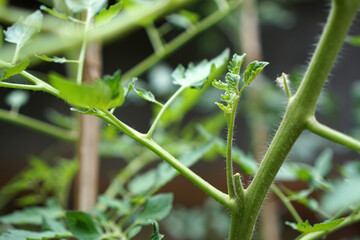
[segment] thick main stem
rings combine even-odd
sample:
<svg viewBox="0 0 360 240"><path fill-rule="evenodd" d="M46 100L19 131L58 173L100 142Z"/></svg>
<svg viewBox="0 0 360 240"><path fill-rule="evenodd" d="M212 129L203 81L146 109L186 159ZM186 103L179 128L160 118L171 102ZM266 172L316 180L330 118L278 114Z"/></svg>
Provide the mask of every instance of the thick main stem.
<svg viewBox="0 0 360 240"><path fill-rule="evenodd" d="M277 132L256 174L254 179L246 191L244 215L238 217L239 226L233 234L232 240L237 239L242 240L251 239L257 218L261 207L269 189L276 175L293 145L301 133L305 129L307 119L313 116L318 98L322 88L326 80L353 20L360 4L360 0L333 0L332 9L325 28L312 60L296 95L290 99L287 109Z"/></svg>

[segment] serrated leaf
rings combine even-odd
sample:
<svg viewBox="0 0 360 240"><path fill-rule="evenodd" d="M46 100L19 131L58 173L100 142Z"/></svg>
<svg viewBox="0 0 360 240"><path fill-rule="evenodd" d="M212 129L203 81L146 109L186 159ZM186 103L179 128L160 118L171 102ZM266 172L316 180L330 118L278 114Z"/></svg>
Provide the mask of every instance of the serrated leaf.
<svg viewBox="0 0 360 240"><path fill-rule="evenodd" d="M10 229L8 233L4 233L0 236L0 240L29 240L29 239L33 240L52 239L56 238L59 239L72 237L72 235L62 235L58 233L50 231L38 232L23 230L14 229Z"/></svg>
<svg viewBox="0 0 360 240"><path fill-rule="evenodd" d="M246 56L245 52L243 55L234 54L232 60L229 62L228 67L229 72L233 74L239 74L241 69L241 66Z"/></svg>
<svg viewBox="0 0 360 240"><path fill-rule="evenodd" d="M111 6L108 9L104 8L99 14L95 16L95 25L98 26L105 24L111 21L119 12L122 8L123 6L123 2L121 1Z"/></svg>
<svg viewBox="0 0 360 240"><path fill-rule="evenodd" d="M65 14L59 12L55 9L53 9L49 8L44 5L41 5L40 8L42 11L46 12L51 15L53 16L61 19L68 20L68 16Z"/></svg>
<svg viewBox="0 0 360 240"><path fill-rule="evenodd" d="M6 41L17 44L20 49L35 33L36 33L40 31L43 18L43 16L39 9L24 19L7 28L8 29L4 31Z"/></svg>
<svg viewBox="0 0 360 240"><path fill-rule="evenodd" d="M81 12L85 10L87 10L90 17L92 17L97 13L101 11L105 6L107 2L106 0L65 0L65 2L70 10L75 13Z"/></svg>
<svg viewBox="0 0 360 240"><path fill-rule="evenodd" d="M88 84L84 84L80 85L65 79L59 75L55 74L50 74L50 82L60 93L60 97L68 102L73 105L85 109L91 109L95 108L103 110L120 106L124 100L124 91L122 85L119 83L120 77L119 73L116 73L112 76L105 76L103 81L99 80L95 80L94 84L90 85Z"/></svg>
<svg viewBox="0 0 360 240"><path fill-rule="evenodd" d="M226 113L230 113L231 110L229 109L227 109L229 108L225 106L221 103L215 102L215 103L220 109Z"/></svg>
<svg viewBox="0 0 360 240"><path fill-rule="evenodd" d="M215 58L210 61L204 60L196 65L191 62L186 70L184 66L180 65L174 70L171 76L173 84L178 85L185 87L190 87L200 89L204 86L205 83L208 79L212 81L211 77L212 73L222 66L225 62L228 54L228 50L224 50L219 56Z"/></svg>
<svg viewBox="0 0 360 240"><path fill-rule="evenodd" d="M61 58L54 56L56 57L49 57L45 55L39 56L37 55L36 57L44 61L58 63L66 63L68 61L65 57L61 57Z"/></svg>
<svg viewBox="0 0 360 240"><path fill-rule="evenodd" d="M69 228L71 232L74 236L80 240L101 240L103 236L103 233L101 228L99 225L93 218L90 214L84 212L76 211L68 211L66 214L66 221Z"/></svg>
<svg viewBox="0 0 360 240"><path fill-rule="evenodd" d="M125 215L126 214L130 211L131 206L129 201L116 199L109 196L104 195L100 195L102 196L99 196L98 201L101 205L102 204L111 209L115 209L118 215L121 216Z"/></svg>
<svg viewBox="0 0 360 240"><path fill-rule="evenodd" d="M173 195L170 193L167 193L163 194L158 194L151 197L146 201L144 209L137 215L136 222L143 225L149 224L148 220L151 219L158 221L161 220L166 217L169 213L172 207Z"/></svg>
<svg viewBox="0 0 360 240"><path fill-rule="evenodd" d="M26 208L20 211L15 211L12 213L0 217L0 222L2 222L8 224L12 224L21 225L25 224L34 225L41 225L43 220L43 217L50 218L55 219L53 218L58 218L64 216L64 212L61 208L57 207L53 207L47 206L49 207L32 207Z"/></svg>
<svg viewBox="0 0 360 240"><path fill-rule="evenodd" d="M228 73L227 73L225 78L228 86L228 91L233 92L238 92L238 87L240 80L240 76L236 74Z"/></svg>
<svg viewBox="0 0 360 240"><path fill-rule="evenodd" d="M12 108L18 109L27 103L29 99L29 93L25 91L21 90L14 90L8 94L5 99L6 103Z"/></svg>
<svg viewBox="0 0 360 240"><path fill-rule="evenodd" d="M255 78L269 63L267 62L263 62L253 61L248 65L246 70L244 74L243 80L246 85L249 85Z"/></svg>
<svg viewBox="0 0 360 240"><path fill-rule="evenodd" d="M213 82L212 80L212 85L217 88L221 90L227 91L228 87L228 84L223 82L219 80L214 80Z"/></svg>
<svg viewBox="0 0 360 240"><path fill-rule="evenodd" d="M15 75L19 74L27 68L29 64L29 59L27 58L25 58L22 62L9 68L2 72L0 72L0 81L7 79Z"/></svg>
<svg viewBox="0 0 360 240"><path fill-rule="evenodd" d="M148 101L153 102L157 102L153 93L144 89L140 88L136 88L135 85L135 84L137 80L135 77L129 84L129 89L133 90L137 95Z"/></svg>
<svg viewBox="0 0 360 240"><path fill-rule="evenodd" d="M163 239L164 235L160 234L159 230L159 226L158 222L153 220L149 220L149 223L153 225L153 231L151 236L151 240L159 240Z"/></svg>
<svg viewBox="0 0 360 240"><path fill-rule="evenodd" d="M48 231L55 232L60 235L63 236L72 236L71 232L69 232L66 228L64 223L62 222L57 221L57 220L45 217L43 220L42 231Z"/></svg>
<svg viewBox="0 0 360 240"><path fill-rule="evenodd" d="M286 224L293 228L293 229L306 234L308 233L322 231L329 231L335 228L339 225L345 220L344 218L340 218L340 219L329 221L324 221L326 222L316 224L313 226L306 220L305 222L295 223L286 222L285 224Z"/></svg>

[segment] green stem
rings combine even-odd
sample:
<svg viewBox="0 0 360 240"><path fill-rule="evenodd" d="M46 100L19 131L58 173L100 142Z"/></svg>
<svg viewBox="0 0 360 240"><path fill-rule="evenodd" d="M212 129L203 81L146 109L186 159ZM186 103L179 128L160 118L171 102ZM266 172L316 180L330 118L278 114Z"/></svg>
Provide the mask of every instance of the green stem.
<svg viewBox="0 0 360 240"><path fill-rule="evenodd" d="M152 125L146 135L146 137L150 139L152 137L154 130L155 132L156 127L165 111L168 107L174 100L186 87L180 87L162 107L160 111L157 115Z"/></svg>
<svg viewBox="0 0 360 240"><path fill-rule="evenodd" d="M150 24L145 27L147 28L145 28L151 43L155 51L155 53L157 53L162 50L163 50L164 47L160 36L158 31L155 27L153 23L150 23Z"/></svg>
<svg viewBox="0 0 360 240"><path fill-rule="evenodd" d="M14 55L12 59L11 64L15 65L17 61L19 53L21 48L20 49L19 44L16 44L16 47Z"/></svg>
<svg viewBox="0 0 360 240"><path fill-rule="evenodd" d="M311 117L307 122L306 128L310 131L324 138L329 139L329 140L340 144L356 151L360 152L360 141L349 136L345 134L330 128L318 122L315 118L316 117Z"/></svg>
<svg viewBox="0 0 360 240"><path fill-rule="evenodd" d="M38 91L42 91L44 90L42 86L37 85L21 84L12 83L4 82L0 82L0 87L11 88L16 89L31 90Z"/></svg>
<svg viewBox="0 0 360 240"><path fill-rule="evenodd" d="M275 184L272 184L270 188L272 188L271 189L283 203L293 217L297 223L303 222L302 218L300 216L296 210L293 206L290 201L283 193Z"/></svg>
<svg viewBox="0 0 360 240"><path fill-rule="evenodd" d="M231 113L229 114L225 113L226 115L227 124L228 128L227 138L226 163L226 167L227 185L229 197L232 199L235 195L234 185L233 172L232 149L233 135L234 128L234 124L236 112L238 102L238 98L234 100L234 102Z"/></svg>
<svg viewBox="0 0 360 240"><path fill-rule="evenodd" d="M145 72L148 69L153 66L157 63L162 59L169 55L189 41L197 35L202 32L209 28L221 20L240 5L242 1L235 1L227 9L222 11L218 11L210 15L200 22L196 24L170 42L164 45L161 51L159 51L151 55L147 58L132 68L127 72L123 75L122 79L126 80L136 76L138 76Z"/></svg>
<svg viewBox="0 0 360 240"><path fill-rule="evenodd" d="M334 0L330 15L318 45L302 82L297 92L294 97L290 98L285 114L277 132L269 147L259 168L252 182L246 191L245 200L245 206L243 218L239 222L240 224L233 236L242 236L231 239L251 239L253 230L261 207L269 189L276 175L293 145L298 137L305 128L307 120L314 115L316 104L321 91L344 40L360 5L360 1L356 0Z"/></svg>
<svg viewBox="0 0 360 240"><path fill-rule="evenodd" d="M226 207L230 209L234 209L234 204L228 196L228 195L223 193L196 174L169 153L155 142L147 137L147 135L142 134L131 128L122 122L109 112L105 111L105 117L103 117L106 121L113 124L120 130L124 133L152 151L162 159L164 160L177 170L182 175L187 178L202 190L208 195L213 198L221 204Z"/></svg>
<svg viewBox="0 0 360 240"><path fill-rule="evenodd" d="M42 87L42 90L51 94L55 96L59 97L59 91L47 83L31 74L26 71L22 71L19 75L26 79L35 85ZM0 60L0 67L10 68L14 66L13 65L4 61Z"/></svg>
<svg viewBox="0 0 360 240"><path fill-rule="evenodd" d="M91 19L88 13L87 14L84 30L83 39L83 40L78 60L77 78L76 80L77 84L81 84L82 82L84 67L85 58L86 54L86 51L88 43L88 36L87 36Z"/></svg>
<svg viewBox="0 0 360 240"><path fill-rule="evenodd" d="M2 120L34 130L48 135L56 138L71 142L75 142L77 136L76 132L63 129L52 125L32 118L19 114L15 115L5 110L0 109L0 120Z"/></svg>

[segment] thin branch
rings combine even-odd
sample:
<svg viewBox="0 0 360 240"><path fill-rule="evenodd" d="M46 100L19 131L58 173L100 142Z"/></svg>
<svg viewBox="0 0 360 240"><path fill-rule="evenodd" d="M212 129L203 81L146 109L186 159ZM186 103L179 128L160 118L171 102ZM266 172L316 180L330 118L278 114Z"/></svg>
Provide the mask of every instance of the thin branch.
<svg viewBox="0 0 360 240"><path fill-rule="evenodd" d="M126 125L118 119L112 114L108 111L104 111L105 116L102 117L103 119L112 124L116 124L114 125L125 134L132 138L141 144L146 147L168 163L174 168L181 174L192 182L208 195L213 198L221 204L231 210L234 210L235 206L234 202L230 199L228 195L222 192L213 186L195 173L183 164L168 152L155 142L147 137L146 135L142 134Z"/></svg>
<svg viewBox="0 0 360 240"><path fill-rule="evenodd" d="M0 109L0 120L6 121L10 123L22 126L45 134L56 138L71 142L73 142L76 140L77 134L75 131L66 130L39 120L19 114L15 115L8 111Z"/></svg>
<svg viewBox="0 0 360 240"><path fill-rule="evenodd" d="M311 117L307 122L306 128L310 131L320 136L329 140L340 144L356 151L360 152L360 141L349 136L345 134L331 128L325 125L318 122L315 118L316 117Z"/></svg>
<svg viewBox="0 0 360 240"><path fill-rule="evenodd" d="M147 33L151 43L154 49L155 53L156 53L163 50L164 47L163 44L161 37L158 30L156 28L153 23L151 23L145 27L145 29Z"/></svg>
<svg viewBox="0 0 360 240"><path fill-rule="evenodd" d="M146 135L146 137L150 139L153 134L154 130L155 132L156 127L165 111L168 107L181 92L185 89L187 88L183 87L180 87L162 107L160 111L157 115L152 125Z"/></svg>
<svg viewBox="0 0 360 240"><path fill-rule="evenodd" d="M0 82L0 87L10 88L17 89L29 90L40 91L44 91L43 87L38 85L21 84L12 83L4 82Z"/></svg>
<svg viewBox="0 0 360 240"><path fill-rule="evenodd" d="M270 188L272 188L271 189L283 203L293 217L297 223L303 222L302 218L300 216L296 210L293 206L288 198L283 193L275 184L272 184Z"/></svg>

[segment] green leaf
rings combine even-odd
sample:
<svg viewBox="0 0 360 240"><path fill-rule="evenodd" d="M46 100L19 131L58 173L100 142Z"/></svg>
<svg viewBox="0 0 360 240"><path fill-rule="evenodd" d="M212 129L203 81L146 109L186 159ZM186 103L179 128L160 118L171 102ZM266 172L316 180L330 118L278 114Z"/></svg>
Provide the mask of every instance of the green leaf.
<svg viewBox="0 0 360 240"><path fill-rule="evenodd" d="M4 31L6 41L17 44L19 48L23 47L26 42L36 33L40 31L43 18L43 16L39 9L24 19L7 28L8 29Z"/></svg>
<svg viewBox="0 0 360 240"><path fill-rule="evenodd" d="M314 172L319 175L319 176L324 177L331 171L332 164L333 152L330 148L327 148L321 153L315 161L314 168Z"/></svg>
<svg viewBox="0 0 360 240"><path fill-rule="evenodd" d="M329 231L335 228L339 225L345 220L344 218L340 218L340 219L329 221L324 221L326 222L316 224L313 226L306 220L305 222L295 223L285 222L285 224L286 224L293 228L293 229L306 234L308 233L322 231Z"/></svg>
<svg viewBox="0 0 360 240"><path fill-rule="evenodd" d="M120 106L124 100L124 91L122 85L119 83L120 77L119 73L116 73L112 76L105 76L103 81L97 80L92 85L86 84L79 85L73 82L69 81L65 79L59 75L55 74L50 74L50 82L60 93L60 97L76 107L87 109L97 108L98 109L103 110Z"/></svg>
<svg viewBox="0 0 360 240"><path fill-rule="evenodd" d="M159 231L159 226L158 222L153 220L149 220L149 223L153 225L153 231L151 236L151 240L159 240L163 239L164 235L160 234Z"/></svg>
<svg viewBox="0 0 360 240"><path fill-rule="evenodd" d="M68 20L68 16L65 14L59 12L55 9L53 9L49 8L44 5L41 5L40 8L42 11L46 12L51 15L53 16L61 19Z"/></svg>
<svg viewBox="0 0 360 240"><path fill-rule="evenodd" d="M146 201L144 209L137 215L136 222L143 225L149 224L148 220L151 219L158 221L161 220L166 217L169 213L172 207L173 195L170 193L167 193L163 194L158 194L151 197Z"/></svg>
<svg viewBox="0 0 360 240"><path fill-rule="evenodd" d="M173 71L172 76L171 75L173 84L182 86L183 87L190 87L200 89L204 86L206 80L213 80L209 77L213 75L211 74L222 66L226 60L228 55L228 50L224 50L219 56L215 58L210 61L204 60L195 66L193 63L189 63L187 70L181 64Z"/></svg>
<svg viewBox="0 0 360 240"><path fill-rule="evenodd" d="M346 40L346 42L354 46L360 46L360 36L349 36Z"/></svg>
<svg viewBox="0 0 360 240"><path fill-rule="evenodd" d="M81 12L85 10L87 10L90 17L92 17L97 13L101 11L105 6L107 2L106 0L65 0L65 2L70 10L75 13Z"/></svg>
<svg viewBox="0 0 360 240"><path fill-rule="evenodd" d="M95 25L98 26L105 24L111 21L119 12L122 8L123 7L123 3L124 2L120 1L119 2L113 5L112 5L107 9L104 8L99 14L95 16Z"/></svg>
<svg viewBox="0 0 360 240"><path fill-rule="evenodd" d="M230 114L231 112L231 108L230 108L226 106L221 103L215 102L216 105L223 111L227 114Z"/></svg>
<svg viewBox="0 0 360 240"><path fill-rule="evenodd" d="M153 93L144 89L140 88L136 88L135 85L137 78L133 78L131 82L129 84L129 89L133 90L137 95L148 101L153 102L157 102Z"/></svg>
<svg viewBox="0 0 360 240"><path fill-rule="evenodd" d="M29 59L27 58L25 58L22 62L9 68L2 72L0 72L0 81L10 78L12 76L19 74L27 68L29 64Z"/></svg>
<svg viewBox="0 0 360 240"><path fill-rule="evenodd" d="M57 218L64 216L64 212L61 208L57 207L52 207L49 206L45 207L32 207L26 208L22 210L15 211L12 213L0 217L0 222L2 222L8 224L12 224L21 225L25 224L36 225L41 225L43 221L43 217L54 219Z"/></svg>
<svg viewBox="0 0 360 240"><path fill-rule="evenodd" d="M238 87L240 80L240 76L236 74L228 73L227 73L225 78L227 83L228 89L228 91L235 93L239 92L238 91Z"/></svg>
<svg viewBox="0 0 360 240"><path fill-rule="evenodd" d="M267 62L263 62L253 61L248 65L246 70L244 74L243 80L246 85L249 85L255 78L269 63Z"/></svg>
<svg viewBox="0 0 360 240"><path fill-rule="evenodd" d="M118 215L121 216L126 215L130 210L131 206L129 201L116 199L109 196L104 195L100 195L98 199L98 203L102 204L111 209L115 209Z"/></svg>
<svg viewBox="0 0 360 240"><path fill-rule="evenodd" d="M45 55L40 56L36 55L36 57L44 61L58 63L66 63L68 61L65 57L61 57L61 58L54 56L56 57L49 57Z"/></svg>
<svg viewBox="0 0 360 240"><path fill-rule="evenodd" d="M38 232L23 230L14 229L10 229L8 233L4 233L0 236L0 240L29 240L29 239L33 240L52 239L56 238L59 239L72 237L72 235L63 235L55 232L49 231L42 232Z"/></svg>
<svg viewBox="0 0 360 240"><path fill-rule="evenodd" d="M325 193L321 200L321 205L326 212L333 214L346 207L359 206L360 200L360 188L358 187L360 184L360 176L353 176L346 179L342 181L339 180L335 182L332 190Z"/></svg>
<svg viewBox="0 0 360 240"><path fill-rule="evenodd" d="M7 104L8 105L12 108L14 109L18 109L27 103L29 99L29 93L25 91L21 90L13 90L6 96L5 100Z"/></svg>
<svg viewBox="0 0 360 240"><path fill-rule="evenodd" d="M134 237L141 231L142 227L143 226L136 226L130 230L127 234L127 236L130 240L131 239Z"/></svg>
<svg viewBox="0 0 360 240"><path fill-rule="evenodd" d="M232 59L229 63L228 66L228 70L230 73L238 75L240 73L241 67L242 64L246 56L245 52L243 55L234 54Z"/></svg>
<svg viewBox="0 0 360 240"><path fill-rule="evenodd" d="M62 222L57 221L57 220L45 217L43 220L42 231L50 231L55 232L60 235L63 236L72 236L71 232L69 232L66 228L64 223Z"/></svg>
<svg viewBox="0 0 360 240"><path fill-rule="evenodd" d="M199 20L199 15L195 13L185 10L181 10L179 13L171 14L167 16L166 15L166 20L170 23L180 28L186 29L190 27Z"/></svg>
<svg viewBox="0 0 360 240"><path fill-rule="evenodd" d="M84 212L76 211L68 211L66 214L66 221L69 228L73 235L80 240L101 240L103 236L103 233L101 228L98 223L94 221L93 217L89 214Z"/></svg>

